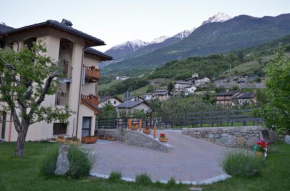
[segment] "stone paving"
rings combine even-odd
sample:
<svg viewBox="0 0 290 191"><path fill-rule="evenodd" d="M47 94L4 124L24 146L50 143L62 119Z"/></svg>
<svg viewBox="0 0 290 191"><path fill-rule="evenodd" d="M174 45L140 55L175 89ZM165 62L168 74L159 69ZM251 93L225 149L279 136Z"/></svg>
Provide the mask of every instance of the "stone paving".
<svg viewBox="0 0 290 191"><path fill-rule="evenodd" d="M85 147L91 148L97 157L96 163L91 172L101 174L108 175L113 171L121 171L123 177L134 179L138 174L145 173L149 174L152 180L166 181L173 177L178 181L201 181L225 174L219 165L218 160L227 149L223 147L201 140L195 139L189 136L183 135L180 130L163 130L156 133L165 133L169 139L168 143L174 147L174 150L169 153L166 153L146 148L135 146L127 145L123 142L117 141L112 142L100 140L95 144L91 145L86 145Z"/></svg>

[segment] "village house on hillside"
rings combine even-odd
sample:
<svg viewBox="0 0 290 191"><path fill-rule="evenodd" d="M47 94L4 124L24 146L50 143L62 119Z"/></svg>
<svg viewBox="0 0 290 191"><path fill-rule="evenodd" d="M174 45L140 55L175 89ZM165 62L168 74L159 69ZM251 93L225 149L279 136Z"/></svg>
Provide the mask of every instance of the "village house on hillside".
<svg viewBox="0 0 290 191"><path fill-rule="evenodd" d="M95 115L99 113L98 104L99 105L97 84L100 78L99 62L111 60L113 58L105 54L90 47L105 45L104 41L73 28L71 22L63 19L61 23L57 21L51 20L15 29L2 24L0 24L0 44L1 48L12 47L14 51L18 51L25 46L31 48L34 42L41 40L46 45L47 51L47 56L56 61L60 61L65 77L59 80L58 92L54 95L47 95L43 104L44 106L49 105L55 105L60 108L64 108L67 103L75 113L68 119L68 123L53 122L49 124L45 122L39 122L30 126L26 139L28 141L44 140L63 134L80 138L86 136L94 134L94 129ZM14 127L11 115L7 113L1 118L8 122L1 122L0 138L5 141L16 141L17 137L17 133Z"/></svg>
<svg viewBox="0 0 290 191"><path fill-rule="evenodd" d="M147 102L142 100L137 100L139 101L130 101L122 103L116 106L119 117L121 112L126 112L126 108L128 112L129 113L133 113L134 111L138 111L143 110L145 114L149 109L151 110L150 106Z"/></svg>
<svg viewBox="0 0 290 191"><path fill-rule="evenodd" d="M128 102L129 101L144 101L144 99L138 96L132 96L128 98ZM124 102L127 101L126 99L123 100Z"/></svg>
<svg viewBox="0 0 290 191"><path fill-rule="evenodd" d="M151 93L147 93L145 99L146 100L158 99L160 101L165 101L169 99L170 99L171 96L170 95L168 91L164 90L156 90Z"/></svg>
<svg viewBox="0 0 290 191"><path fill-rule="evenodd" d="M125 76L118 76L117 75L116 80L123 81L129 79L129 77Z"/></svg>
<svg viewBox="0 0 290 191"><path fill-rule="evenodd" d="M239 93L241 92L222 92L215 95L217 97L215 98L216 104L226 106L230 106L238 104L242 105L242 104L246 103L250 104L254 102L255 102L255 97L253 93L249 92Z"/></svg>
<svg viewBox="0 0 290 191"><path fill-rule="evenodd" d="M115 96L100 96L99 99L99 108L101 108L105 106L105 104L111 104L116 107L118 105L122 103L123 103L123 101L117 97Z"/></svg>

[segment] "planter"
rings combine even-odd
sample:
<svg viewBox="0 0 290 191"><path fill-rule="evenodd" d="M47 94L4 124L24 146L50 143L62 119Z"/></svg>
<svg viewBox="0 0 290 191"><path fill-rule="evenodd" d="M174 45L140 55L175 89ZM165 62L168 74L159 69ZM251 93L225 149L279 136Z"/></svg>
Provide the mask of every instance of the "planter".
<svg viewBox="0 0 290 191"><path fill-rule="evenodd" d="M255 152L255 156L262 157L264 157L265 154L263 153L265 152L257 151Z"/></svg>
<svg viewBox="0 0 290 191"><path fill-rule="evenodd" d="M66 139L62 138L56 138L56 140L55 138L56 142L65 143L66 141Z"/></svg>
<svg viewBox="0 0 290 191"><path fill-rule="evenodd" d="M78 141L70 140L66 140L65 143L66 143L74 145L79 145L82 144Z"/></svg>
<svg viewBox="0 0 290 191"><path fill-rule="evenodd" d="M131 126L132 131L133 130L137 130L138 128L138 126Z"/></svg>
<svg viewBox="0 0 290 191"><path fill-rule="evenodd" d="M143 133L148 134L152 133L151 132L151 130L147 130L145 129L144 128Z"/></svg>
<svg viewBox="0 0 290 191"><path fill-rule="evenodd" d="M161 142L167 142L168 140L168 138L162 137L160 137L159 140Z"/></svg>
<svg viewBox="0 0 290 191"><path fill-rule="evenodd" d="M116 139L113 137L108 137L107 140L110 141L114 141Z"/></svg>
<svg viewBox="0 0 290 191"><path fill-rule="evenodd" d="M99 139L106 140L105 136L104 135L100 135L99 138Z"/></svg>
<svg viewBox="0 0 290 191"><path fill-rule="evenodd" d="M95 136L91 137L82 137L82 142L88 144L96 143L97 141L97 137Z"/></svg>

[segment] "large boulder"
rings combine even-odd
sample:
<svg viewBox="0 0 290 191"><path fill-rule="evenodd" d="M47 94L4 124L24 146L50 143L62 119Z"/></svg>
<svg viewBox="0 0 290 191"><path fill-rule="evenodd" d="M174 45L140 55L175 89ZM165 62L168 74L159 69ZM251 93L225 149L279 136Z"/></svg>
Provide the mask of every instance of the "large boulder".
<svg viewBox="0 0 290 191"><path fill-rule="evenodd" d="M66 174L69 170L70 165L68 159L69 145L61 145L59 148L59 154L57 160L55 174L58 175L62 175Z"/></svg>
<svg viewBox="0 0 290 191"><path fill-rule="evenodd" d="M288 134L286 137L285 135L284 141L286 144L290 144L290 136Z"/></svg>

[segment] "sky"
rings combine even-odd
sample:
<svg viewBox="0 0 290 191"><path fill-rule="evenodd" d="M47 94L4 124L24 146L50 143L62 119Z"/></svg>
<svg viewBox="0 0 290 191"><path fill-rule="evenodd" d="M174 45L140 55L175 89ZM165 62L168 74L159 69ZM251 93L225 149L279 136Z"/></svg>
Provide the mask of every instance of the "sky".
<svg viewBox="0 0 290 191"><path fill-rule="evenodd" d="M16 28L36 23L43 22L50 19L60 21L64 18L73 22L73 27L105 41L107 45L95 47L99 50L105 51L113 46L123 43L129 40L139 39L145 41L151 41L155 38L161 36L172 36L184 30L190 30L195 27L199 27L203 21L219 12L221 12L233 17L244 14L256 17L271 16L275 16L286 13L290 13L290 0L80 0L5 0L1 0L0 23L4 22L7 25Z"/></svg>

